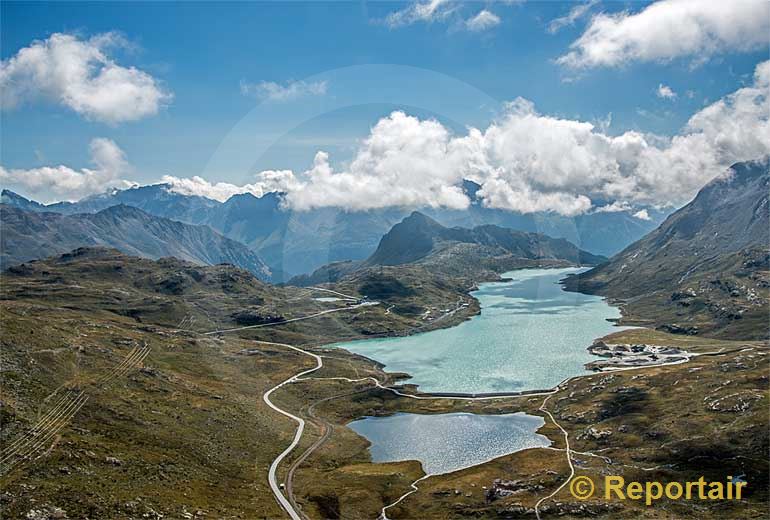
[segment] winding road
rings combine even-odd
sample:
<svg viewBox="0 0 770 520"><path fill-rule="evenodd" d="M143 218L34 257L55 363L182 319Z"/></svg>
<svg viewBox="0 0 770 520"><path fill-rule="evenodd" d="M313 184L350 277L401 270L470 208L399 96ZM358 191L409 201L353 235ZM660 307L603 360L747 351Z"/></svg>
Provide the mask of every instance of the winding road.
<svg viewBox="0 0 770 520"><path fill-rule="evenodd" d="M552 498L558 493L571 481L575 474L575 469L572 460L571 449L569 441L569 434L556 420L550 411L545 406L552 395L548 395L544 400L540 407L538 409L547 414L553 423L560 429L564 436L566 457L570 470L570 475L559 487L550 494L542 498L535 504L534 509L537 520L541 520L539 508L542 503Z"/></svg>
<svg viewBox="0 0 770 520"><path fill-rule="evenodd" d="M287 344L266 342L261 343L285 347L301 353L310 356L316 360L316 366L301 372L289 378L268 390L263 396L264 402L272 409L293 420L298 423L298 427L291 443L272 463L269 469L268 476L268 481L272 491L281 506L289 515L294 520L302 520L302 518L291 503L281 491L276 479L277 468L283 460L298 444L302 436L305 424L305 420L282 409L273 404L270 400L270 395L275 391L287 384L291 383L300 377L313 372L323 367L323 362L321 357L317 355Z"/></svg>
<svg viewBox="0 0 770 520"><path fill-rule="evenodd" d="M309 456L329 439L334 429L333 425L322 418L315 415L314 411L317 406L335 399L352 395L369 390L369 387L343 393L324 398L317 401L307 408L307 416L317 420L321 431L321 436L298 457L290 466L285 479L285 483L286 493L290 502L300 513L304 518L305 516L297 505L293 495L293 480L295 471L300 467Z"/></svg>
<svg viewBox="0 0 770 520"><path fill-rule="evenodd" d="M318 378L304 377L322 368L324 359L320 356L289 344L259 341L264 344L284 347L315 359L316 366L299 372L266 391L263 395L264 402L272 409L296 422L298 426L293 439L289 446L271 463L268 474L268 480L271 490L281 506L292 520L304 520L305 516L298 511L293 499L292 482L295 470L319 447L328 439L332 431L332 425L320 419L322 436L299 456L290 468L286 480L287 496L282 492L276 476L277 469L281 463L296 447L300 442L306 423L304 419L278 407L270 400L270 396L277 390L290 383L308 380L340 380L352 383L368 381L373 382L376 387L406 398L422 400L448 399L455 400L476 400L508 399L518 397L546 396L539 410L545 413L564 435L566 456L571 475L552 493L540 499L535 506L535 515L540 519L539 509L541 504L555 496L571 481L575 474L568 432L558 423L546 405L551 396L557 392L569 381L583 377L589 377L594 374L581 375L565 379L550 391L504 395L476 396L470 397L408 394L384 385L375 377L367 377L356 379L341 377ZM312 318L335 312L354 309L362 306L377 305L379 302L361 302L356 305L326 310L310 315L277 322L214 331L203 334L218 334L278 325ZM711 355L723 353L722 350L715 352L692 354L679 362L608 369L604 372L624 371L646 369L687 362L693 357L701 355ZM383 507L381 511L380 520L387 520L386 511L417 491L417 483L431 475L425 475L411 484L411 490L400 497L394 502ZM309 407L308 416L313 417L313 409L317 405L330 400L367 390L366 389L333 396L320 400Z"/></svg>
<svg viewBox="0 0 770 520"><path fill-rule="evenodd" d="M264 402L272 409L296 422L298 426L291 444L272 462L268 474L268 480L271 490L281 506L293 520L304 520L291 502L282 492L276 478L277 469L280 464L294 449L300 442L305 426L305 420L300 417L278 407L270 400L270 396L278 389L297 380L301 377L316 371L323 367L323 361L320 356L288 344L263 341L259 342L264 344L284 347L311 357L316 361L316 366L294 375L266 391L263 395ZM309 315L277 322L246 326L227 329L223 329L202 333L206 336L279 325L309 319L336 312L355 309L360 307L376 305L379 303L356 300L361 302L353 306L330 309ZM346 296L329 290L342 296Z"/></svg>

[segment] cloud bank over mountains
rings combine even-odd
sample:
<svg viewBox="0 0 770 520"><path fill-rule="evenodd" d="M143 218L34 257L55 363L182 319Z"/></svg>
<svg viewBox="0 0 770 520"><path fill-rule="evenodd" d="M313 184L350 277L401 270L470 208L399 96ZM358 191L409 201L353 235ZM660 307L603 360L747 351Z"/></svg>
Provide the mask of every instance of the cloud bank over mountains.
<svg viewBox="0 0 770 520"><path fill-rule="evenodd" d="M147 73L134 67L123 67L108 55L111 50L129 45L119 34L111 32L97 35L85 40L70 34L55 33L45 40L36 40L0 64L0 105L4 109L11 109L28 102L43 99L67 107L87 119L113 124L136 120L156 114L162 106L170 102L173 96L157 80Z"/></svg>
<svg viewBox="0 0 770 520"><path fill-rule="evenodd" d="M319 151L308 171L274 170L259 172L253 183L242 185L209 181L200 177L185 178L165 175L160 181L170 184L173 191L221 200L242 192L259 196L272 191L283 191L286 208L302 211L321 207L336 207L353 211L395 206L465 208L471 203L462 190L462 179L470 179L482 185L478 195L486 206L526 213L548 211L570 216L593 211L631 211L637 205L675 206L688 202L701 187L736 162L755 159L770 154L770 60L757 65L752 84L739 89L694 114L679 134L670 138L630 131L615 136L589 122L560 118L540 113L531 101L519 98L507 104L502 115L485 129L469 128L464 135L456 135L437 120L418 118L397 110L377 122L344 167L333 168L328 153ZM28 170L0 170L0 180L31 192L71 199L100 192L109 187L130 184L123 177L128 171L126 160L114 141L95 139L91 144L92 159L97 168L77 171L65 166L39 168ZM592 206L594 200L610 201L597 209Z"/></svg>
<svg viewBox="0 0 770 520"><path fill-rule="evenodd" d="M346 168L335 172L326 153L319 151L311 168L300 175L290 171L270 171L257 174L257 183L265 190L286 192L285 203L296 211L331 205L351 210L417 205L462 208L470 204L460 188L463 179L472 179L483 186L478 194L487 206L524 212L549 211L571 216L591 210L593 198L631 204L678 205L688 201L705 183L724 172L733 163L770 155L769 93L770 89L770 61L757 65L753 82L694 114L679 135L668 138L631 131L614 136L588 122L558 118L539 113L531 102L520 98L508 104L504 115L484 130L470 128L465 136L455 136L436 120L422 120L397 111L377 122Z"/></svg>
<svg viewBox="0 0 770 520"><path fill-rule="evenodd" d="M194 176L190 178L184 178L168 175L161 176L160 182L169 185L171 191L185 195L201 196L218 201L223 202L235 195L250 193L258 197L263 196L266 192L264 189L264 183L259 183L240 185L223 182L211 182L199 176Z"/></svg>
<svg viewBox="0 0 770 520"><path fill-rule="evenodd" d="M693 114L677 136L668 137L629 131L614 136L605 125L542 114L530 100L518 98L506 104L502 114L485 128L470 128L459 136L439 122L396 111L378 120L347 162L333 162L327 152L319 150L307 171L275 170L258 172L252 182L241 185L195 177L162 176L160 181L169 184L173 191L222 201L236 194L282 192L284 206L297 211L332 206L353 211L399 206L465 208L471 203L461 188L464 178L481 184L477 195L486 206L526 213L548 211L570 216L593 211L637 211L640 205L677 206L689 200L703 185L726 170L731 164L770 155L769 93L770 87L770 60L757 65L752 82ZM556 62L571 70L624 66L634 62L664 62L686 57L696 63L721 53L754 50L768 44L770 37L770 3L762 1L708 2L697 0L658 0L637 12L595 13L583 33ZM110 52L129 45L118 33L110 32L84 39L72 34L55 33L45 40L36 40L0 64L0 104L5 110L42 99L63 105L87 119L114 124L140 119L157 113L173 97L155 78L140 69L119 65ZM75 169L63 165L24 169L0 169L0 182L44 200L74 200L112 188L129 186L131 169L121 149L110 139L98 138L90 142L92 168ZM486 8L467 19L458 12L460 4L451 0L423 0L391 13L384 22L392 28L421 23L446 22L452 18L469 31L483 31L499 24L501 18ZM241 82L242 93L280 103L327 93L327 83L298 81L285 84ZM546 28L553 33L588 16L598 4L593 0L576 5ZM654 94L672 103L679 96L662 82Z"/></svg>
<svg viewBox="0 0 770 520"><path fill-rule="evenodd" d="M30 169L6 169L0 165L0 183L16 189L20 188L27 193L37 197L44 202L50 202L63 200L74 201L87 196L103 192L110 188L127 188L134 184L121 178L130 173L131 169L123 152L114 141L103 138L97 138L90 141L89 150L94 169L84 168L76 170L64 165L43 167Z"/></svg>

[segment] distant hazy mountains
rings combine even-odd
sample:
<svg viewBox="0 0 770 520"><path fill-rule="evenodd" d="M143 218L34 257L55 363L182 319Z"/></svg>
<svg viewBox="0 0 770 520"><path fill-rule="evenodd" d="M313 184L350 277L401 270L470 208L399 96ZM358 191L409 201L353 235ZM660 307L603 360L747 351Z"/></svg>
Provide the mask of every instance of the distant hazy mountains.
<svg viewBox="0 0 770 520"><path fill-rule="evenodd" d="M472 229L458 227L448 228L420 212L413 212L384 235L374 253L366 261L332 263L317 270L311 275L294 277L290 283L302 285L336 281L355 271L378 266L394 266L412 264L452 276L485 278L484 272L489 272L489 276L511 269L541 265L595 265L607 260L605 257L594 255L577 247L564 239L555 239L542 234L523 232L492 225L479 226Z"/></svg>
<svg viewBox="0 0 770 520"><path fill-rule="evenodd" d="M280 206L281 194L272 193L259 198L249 194L237 195L222 203L202 197L184 195L171 191L169 186L160 184L110 192L73 203L65 202L45 206L26 199L6 190L2 195L2 202L33 211L52 211L65 214L94 213L115 205L122 204L139 208L150 214L192 224L209 226L230 238L246 245L275 269L295 274L312 271L320 266L339 260L363 260L374 252L382 236L412 212L406 208L352 212L328 208L302 212L287 211ZM467 180L464 189L473 202L467 210L426 209L421 211L444 225L470 228L488 224L567 239L581 248L603 256L613 254L653 229L663 217L662 213L649 209L651 220L642 220L626 212L599 212L579 216L573 219L549 213L523 214L483 207L476 196L479 186Z"/></svg>
<svg viewBox="0 0 770 520"><path fill-rule="evenodd" d="M0 267L4 268L23 262L68 252L79 247L92 246L105 246L117 249L127 254L148 258L174 257L203 265L229 263L247 270L263 280L272 280L272 274L267 265L252 251L245 246L218 233L206 226L195 226L153 216L137 208L124 205L112 206L96 213L66 215L50 212L42 212L39 207L32 211L0 203L0 219L2 226L0 237Z"/></svg>
<svg viewBox="0 0 770 520"><path fill-rule="evenodd" d="M570 289L599 294L626 301L626 313L634 320L685 333L704 333L733 338L768 337L768 299L770 295L770 214L768 200L770 177L768 160L735 164L723 177L713 181L702 189L693 201L670 216L654 231L612 258L610 262L569 280L566 285Z"/></svg>
<svg viewBox="0 0 770 520"><path fill-rule="evenodd" d="M418 209L423 213L433 218L446 226L458 226L468 228L489 224L521 231L540 233L555 238L563 238L584 250L603 256L611 256L655 228L669 213L646 207L649 220L637 218L627 211L606 212L601 211L570 217L545 212L526 214L484 207L476 194L480 186L472 181L464 181L464 190L473 203L468 210L446 210Z"/></svg>

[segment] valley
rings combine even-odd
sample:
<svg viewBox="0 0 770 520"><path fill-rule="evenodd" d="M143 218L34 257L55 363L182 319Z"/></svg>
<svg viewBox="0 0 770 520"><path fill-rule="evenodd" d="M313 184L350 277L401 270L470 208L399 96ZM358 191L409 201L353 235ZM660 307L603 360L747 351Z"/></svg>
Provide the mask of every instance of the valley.
<svg viewBox="0 0 770 520"><path fill-rule="evenodd" d="M293 421L275 421L268 411L259 412L262 396L285 380L293 381L275 390L274 405L304 418L307 427L284 464L276 466L276 482L286 481L289 502L306 517L374 517L380 509L395 502L418 479L418 490L387 510L390 518L410 517L427 507L422 497L431 496L430 511L449 500L462 517L470 512L532 511L548 481L563 484L565 460L557 424L569 431L575 452L600 452L602 457L590 456L582 471L601 471L597 460L611 469L653 467L664 456L649 450L663 438L684 440L671 449L702 450L678 436L680 404L644 390L682 384L697 392L709 379L705 370L737 370L741 377L725 387L703 392L715 403L710 420L696 423L722 438L739 432L718 417L732 409L724 399L737 400L738 409L763 414L765 397L750 390L762 374L766 345L683 338L636 329L614 334L611 340L680 345L711 357L696 357L687 364L653 369L642 378L623 372L590 375L563 383L547 395L481 399L413 398L413 387L394 392L384 387L401 384L400 375L383 372L380 365L340 349L313 348L306 331L339 327L354 336L369 312L383 312L380 304L319 315L321 302L299 296L310 289L286 288L284 297L307 314L286 316L291 321L259 328L217 327L230 333L201 334L164 325L161 315L141 310L131 318L116 316L61 333L83 310L40 306L41 283L54 301L60 298L76 303L86 289L67 282L67 269L107 274L127 259L95 251L82 251L80 262L51 263L19 276L20 285L6 284L17 303L4 302L4 314L17 332L2 337L12 345L30 319L44 315L56 334L37 331L44 338L71 338L69 344L41 345L18 360L59 359L74 379L49 381L37 379L13 385L17 398L93 387L89 380L109 358L124 350L129 364L138 358L129 338L146 338L149 354L113 385L121 392L95 391L66 428L53 434L54 452L31 452L31 468L41 455L46 464L25 477L25 487L14 487L23 466L3 478L14 512L33 507L29 499L51 505L66 501L70 515L87 507L90 515L203 513L220 516L279 516L268 485L253 487L294 435ZM457 472L425 478L417 462L370 463L367 444L345 426L356 417L395 413L526 413L542 416L545 409L554 415L539 431L553 442L547 449L524 450ZM115 480L118 487L98 491L80 507L64 497L97 475ZM738 453L746 460L735 469L761 483L760 445ZM617 514L617 507L555 502L542 511L567 511L571 508ZM662 429L653 437L643 436L642 410L653 405ZM520 481L515 500L488 497L509 492L494 483L500 479ZM237 298L249 298L251 284L215 286ZM307 344L324 362L322 367L284 342ZM35 409L20 409L8 421L33 420ZM204 424L229 426L209 439ZM153 262L133 261L144 275ZM203 272L203 288L213 274L221 281L222 273ZM103 354L88 345L115 345ZM208 456L190 458L194 445ZM613 450L604 448L617 437L622 440ZM524 474L534 458L539 470ZM122 506L105 497L126 497ZM254 438L254 427L260 428L263 443ZM174 407L167 419L156 412ZM152 482L177 482L158 489ZM693 471L674 466L662 472ZM157 446L144 456L140 446ZM760 507L765 497L750 494ZM207 319L227 321L221 313ZM184 315L197 316L193 305ZM756 439L759 432L744 431ZM146 497L138 503L131 495ZM22 296L31 290L32 301ZM308 403L319 403L305 412ZM234 511L224 504L238 504Z"/></svg>
<svg viewBox="0 0 770 520"><path fill-rule="evenodd" d="M568 243L496 229L446 228L416 213L383 237L373 256L324 281L317 272L296 285L272 285L228 263L208 266L171 258L141 259L105 248L87 248L11 267L2 274L3 431L2 502L6 514L78 517L291 518L553 517L637 518L644 503L574 499L566 488L575 476L621 475L628 480L724 479L723 471L751 482L742 500L705 505L673 500L656 505L683 517L755 516L767 507L768 343L756 336L728 339L649 328L612 326L628 319L599 297L565 291L576 280L586 279L611 267L568 267L591 257ZM403 447L377 455L379 449L431 427L432 421L460 447L459 460L448 451L421 450L422 465ZM456 421L494 421L516 416L538 421L505 442L492 442L505 431L470 422L464 429ZM390 434L383 424L405 418L422 429L411 433L396 425ZM759 263L749 279L766 277Z"/></svg>
<svg viewBox="0 0 770 520"><path fill-rule="evenodd" d="M30 435L24 432L45 431L18 453L4 450L4 511L24 516L36 504L63 504L71 516L109 517L122 514L179 515L183 508L219 516L275 516L281 514L266 483L252 487L283 448L280 440L294 436L291 420L277 421L262 398L269 388L294 375L306 357L282 344L312 345L372 333L388 334L426 325L420 320L385 312L381 305L329 308L329 303L316 301L312 296L329 294L324 290L274 287L257 281L251 274L229 267L202 267L175 260L147 261L106 250L83 249L48 262L37 262L7 271L3 278L3 446L14 446ZM386 383L391 376L380 374L376 365L360 357L335 354L327 361L323 372L348 376L349 369L362 374L376 373ZM53 422L46 420L62 408L53 405L69 394L84 395ZM444 305L456 300L456 293L438 288L429 294L446 298ZM255 328L255 321L284 323L266 328ZM297 408L282 396L277 405L290 409ZM89 483L95 479L107 488L92 490ZM71 502L71 492L82 496L82 502ZM311 396L325 391L311 388Z"/></svg>

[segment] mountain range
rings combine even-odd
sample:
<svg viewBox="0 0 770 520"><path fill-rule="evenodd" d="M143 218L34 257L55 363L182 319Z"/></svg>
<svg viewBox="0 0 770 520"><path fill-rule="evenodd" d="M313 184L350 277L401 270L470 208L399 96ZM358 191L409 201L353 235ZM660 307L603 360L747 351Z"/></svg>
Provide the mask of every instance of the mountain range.
<svg viewBox="0 0 770 520"><path fill-rule="evenodd" d="M259 198L249 194L234 195L225 202L175 192L170 185L160 184L113 191L74 202L61 202L44 206L7 190L2 191L1 202L33 211L50 211L64 214L93 213L120 204L136 207L152 215L197 225L207 225L228 237L245 245L260 256L274 271L292 274L311 272L323 265L342 260L362 260L368 258L377 248L380 238L415 209L447 226L460 226L468 228L489 224L566 239L583 249L607 256L615 253L653 229L666 214L649 207L649 221L635 217L629 212L595 212L570 218L551 213L524 214L484 207L477 195L480 185L465 180L464 191L472 201L468 210L451 210L439 208L394 208L365 211L346 211L333 208L324 208L301 212L284 209L280 193L269 193Z"/></svg>
<svg viewBox="0 0 770 520"><path fill-rule="evenodd" d="M770 212L768 198L770 187L770 163L766 160L734 164L727 172L704 187L691 202L668 217L657 229L611 258L609 262L584 273L567 279L565 285L567 289L607 296L623 303L625 322L659 326L664 330L693 334L705 332L716 337L755 339L768 337L768 298L770 294Z"/></svg>
<svg viewBox="0 0 770 520"><path fill-rule="evenodd" d="M364 261L335 262L319 268L310 275L303 275L292 278L289 283L299 285L308 285L336 281L353 272L378 266L397 266L410 264L426 268L431 272L451 276L481 279L496 279L498 273L517 268L548 265L594 265L604 262L606 258L582 250L565 239L555 239L542 234L518 231L493 225L478 226L471 229L456 227L448 228L422 213L416 211L396 225L382 237L375 252Z"/></svg>
<svg viewBox="0 0 770 520"><path fill-rule="evenodd" d="M98 212L66 215L58 213L37 210L31 211L6 204L0 204L0 219L2 226L0 237L0 267L4 268L27 261L65 253L77 248L89 246L103 246L117 249L127 254L152 259L164 257L174 257L201 265L211 265L227 263L246 269L264 281L272 280L273 274L268 266L252 251L245 246L220 234L206 226L191 225L151 215L137 208L124 205L111 206Z"/></svg>

